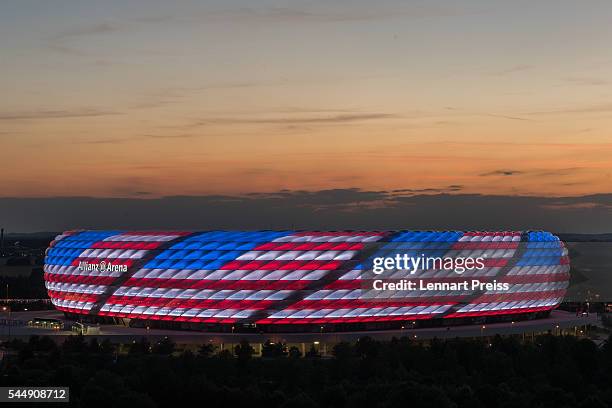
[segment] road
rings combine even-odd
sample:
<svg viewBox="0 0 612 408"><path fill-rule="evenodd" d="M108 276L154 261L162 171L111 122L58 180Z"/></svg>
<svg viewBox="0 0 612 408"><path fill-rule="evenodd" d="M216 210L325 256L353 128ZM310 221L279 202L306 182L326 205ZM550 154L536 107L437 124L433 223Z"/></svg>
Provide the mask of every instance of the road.
<svg viewBox="0 0 612 408"><path fill-rule="evenodd" d="M218 343L236 343L243 339L253 343L262 343L267 340L290 343L315 342L336 343L342 341L355 341L362 337L367 336L377 340L389 340L394 337L408 337L420 339L492 336L498 334L502 335L544 333L548 331L558 334L562 331L573 334L588 325L601 325L595 313L588 316L576 316L575 314L557 310L552 312L549 318L511 323L498 323L482 325L474 325L396 330L316 333L217 333L193 331L134 328L116 325L100 325L99 334L87 336L101 339L108 338L117 343L123 343L144 337L153 340L169 336L178 344L193 344L209 342ZM10 337L27 339L31 335L47 335L61 340L61 337L73 335L70 330L61 331L23 326L11 326ZM28 321L35 317L66 320L60 311L13 312L11 316L12 320ZM0 325L0 339L8 339L8 327ZM8 318L6 314L0 313L0 320Z"/></svg>

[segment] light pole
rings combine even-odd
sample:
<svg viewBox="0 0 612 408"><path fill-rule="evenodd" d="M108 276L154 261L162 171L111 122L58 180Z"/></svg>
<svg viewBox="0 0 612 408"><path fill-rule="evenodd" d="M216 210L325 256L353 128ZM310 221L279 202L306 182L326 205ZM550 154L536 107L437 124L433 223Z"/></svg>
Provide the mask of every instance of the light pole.
<svg viewBox="0 0 612 408"><path fill-rule="evenodd" d="M10 341L11 335L11 306L9 302L9 285L7 282L6 287L6 300L8 311L8 322L7 320L8 328L8 337Z"/></svg>
<svg viewBox="0 0 612 408"><path fill-rule="evenodd" d="M9 305L2 307L2 310L7 312L8 314L7 322L8 332L8 337L10 340L11 334L11 309L10 305Z"/></svg>
<svg viewBox="0 0 612 408"><path fill-rule="evenodd" d="M2 332L4 335L5 329L4 330L5 325L9 325L8 324L8 318L5 323L7 324L3 324L2 327L3 327ZM3 312L7 312L8 310L8 306L3 306L2 309ZM5 318L4 314L3 316L3 320Z"/></svg>

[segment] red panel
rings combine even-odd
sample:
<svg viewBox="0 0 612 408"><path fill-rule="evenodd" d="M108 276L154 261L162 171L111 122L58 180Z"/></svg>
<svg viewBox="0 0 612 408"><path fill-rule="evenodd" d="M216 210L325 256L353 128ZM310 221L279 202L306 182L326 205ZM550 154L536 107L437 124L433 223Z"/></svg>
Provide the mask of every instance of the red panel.
<svg viewBox="0 0 612 408"><path fill-rule="evenodd" d="M118 249L141 250L152 250L157 248L164 244L164 242L144 242L122 241L101 241L93 244L90 248L97 249Z"/></svg>

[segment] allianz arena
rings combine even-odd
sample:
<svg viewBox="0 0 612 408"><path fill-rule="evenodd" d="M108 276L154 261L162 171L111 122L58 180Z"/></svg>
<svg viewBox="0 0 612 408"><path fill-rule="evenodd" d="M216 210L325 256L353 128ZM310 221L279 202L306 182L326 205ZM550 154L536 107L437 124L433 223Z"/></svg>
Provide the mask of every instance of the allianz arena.
<svg viewBox="0 0 612 408"><path fill-rule="evenodd" d="M223 331L235 330L286 331L344 330L397 328L407 323L429 326L526 319L545 316L562 302L569 282L569 259L564 244L554 234L539 231L515 232L405 231L207 231L203 232L163 231L68 231L56 237L46 252L44 271L45 284L53 305L68 316L93 321L124 321L131 325ZM371 288L371 259L396 253L437 257L480 257L484 259L484 268L457 273L441 269L430 269L411 275L406 271L399 270L386 277L395 280L418 277L422 282L449 282L474 279L507 284L508 290L483 289L374 292Z"/></svg>

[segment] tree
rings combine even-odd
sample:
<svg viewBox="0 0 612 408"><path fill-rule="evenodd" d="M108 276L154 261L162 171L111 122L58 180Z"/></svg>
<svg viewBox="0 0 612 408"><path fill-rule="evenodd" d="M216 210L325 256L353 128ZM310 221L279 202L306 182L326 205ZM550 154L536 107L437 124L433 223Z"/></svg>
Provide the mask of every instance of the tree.
<svg viewBox="0 0 612 408"><path fill-rule="evenodd" d="M210 343L206 343L199 346L198 353L199 355L205 357L209 357L214 353L215 349L215 348L214 344Z"/></svg>
<svg viewBox="0 0 612 408"><path fill-rule="evenodd" d="M262 357L278 357L287 356L287 351L285 343L274 343L269 340L266 340L262 347Z"/></svg>
<svg viewBox="0 0 612 408"><path fill-rule="evenodd" d="M88 347L88 351L94 353L99 353L100 351L100 345L97 339L94 336L89 342Z"/></svg>
<svg viewBox="0 0 612 408"><path fill-rule="evenodd" d="M380 342L375 341L371 338L366 336L358 340L355 346L355 349L358 355L363 359L373 359L378 355L380 347Z"/></svg>
<svg viewBox="0 0 612 408"><path fill-rule="evenodd" d="M151 347L150 343L147 339L143 337L137 342L138 341L133 341L133 342L130 346L129 350L129 354L146 354L150 353L151 349Z"/></svg>
<svg viewBox="0 0 612 408"><path fill-rule="evenodd" d="M310 358L318 358L322 356L320 354L317 350L314 345L313 343L310 348L306 353L305 357Z"/></svg>
<svg viewBox="0 0 612 408"><path fill-rule="evenodd" d="M48 336L44 336L40 337L35 335L36 336L31 336L28 342L30 347L33 351L48 352L52 352L58 350L57 344Z"/></svg>
<svg viewBox="0 0 612 408"><path fill-rule="evenodd" d="M351 344L347 342L340 342L335 345L332 350L332 353L335 358L340 361L345 361L349 359L353 356L353 348Z"/></svg>
<svg viewBox="0 0 612 408"><path fill-rule="evenodd" d="M85 341L84 336L79 334L80 335L76 335L68 336L64 342L62 347L65 352L72 353L79 353L87 351L87 345Z"/></svg>
<svg viewBox="0 0 612 408"><path fill-rule="evenodd" d="M283 408L315 408L319 406L314 400L304 393L301 393L289 399L283 404L280 406Z"/></svg>
<svg viewBox="0 0 612 408"><path fill-rule="evenodd" d="M173 353L175 350L175 344L170 338L166 337L164 337L164 338L158 341L152 348L152 352L155 354L169 355Z"/></svg>
<svg viewBox="0 0 612 408"><path fill-rule="evenodd" d="M254 354L254 350L251 346L247 340L241 340L241 342L236 346L234 351L239 361L244 362L245 362L251 359L252 355Z"/></svg>
<svg viewBox="0 0 612 408"><path fill-rule="evenodd" d="M104 354L110 354L115 352L116 346L107 338L105 339L104 339L100 345L100 352Z"/></svg>
<svg viewBox="0 0 612 408"><path fill-rule="evenodd" d="M291 346L289 349L288 356L289 354L289 358L296 359L297 359L303 356L299 348L295 346Z"/></svg>

